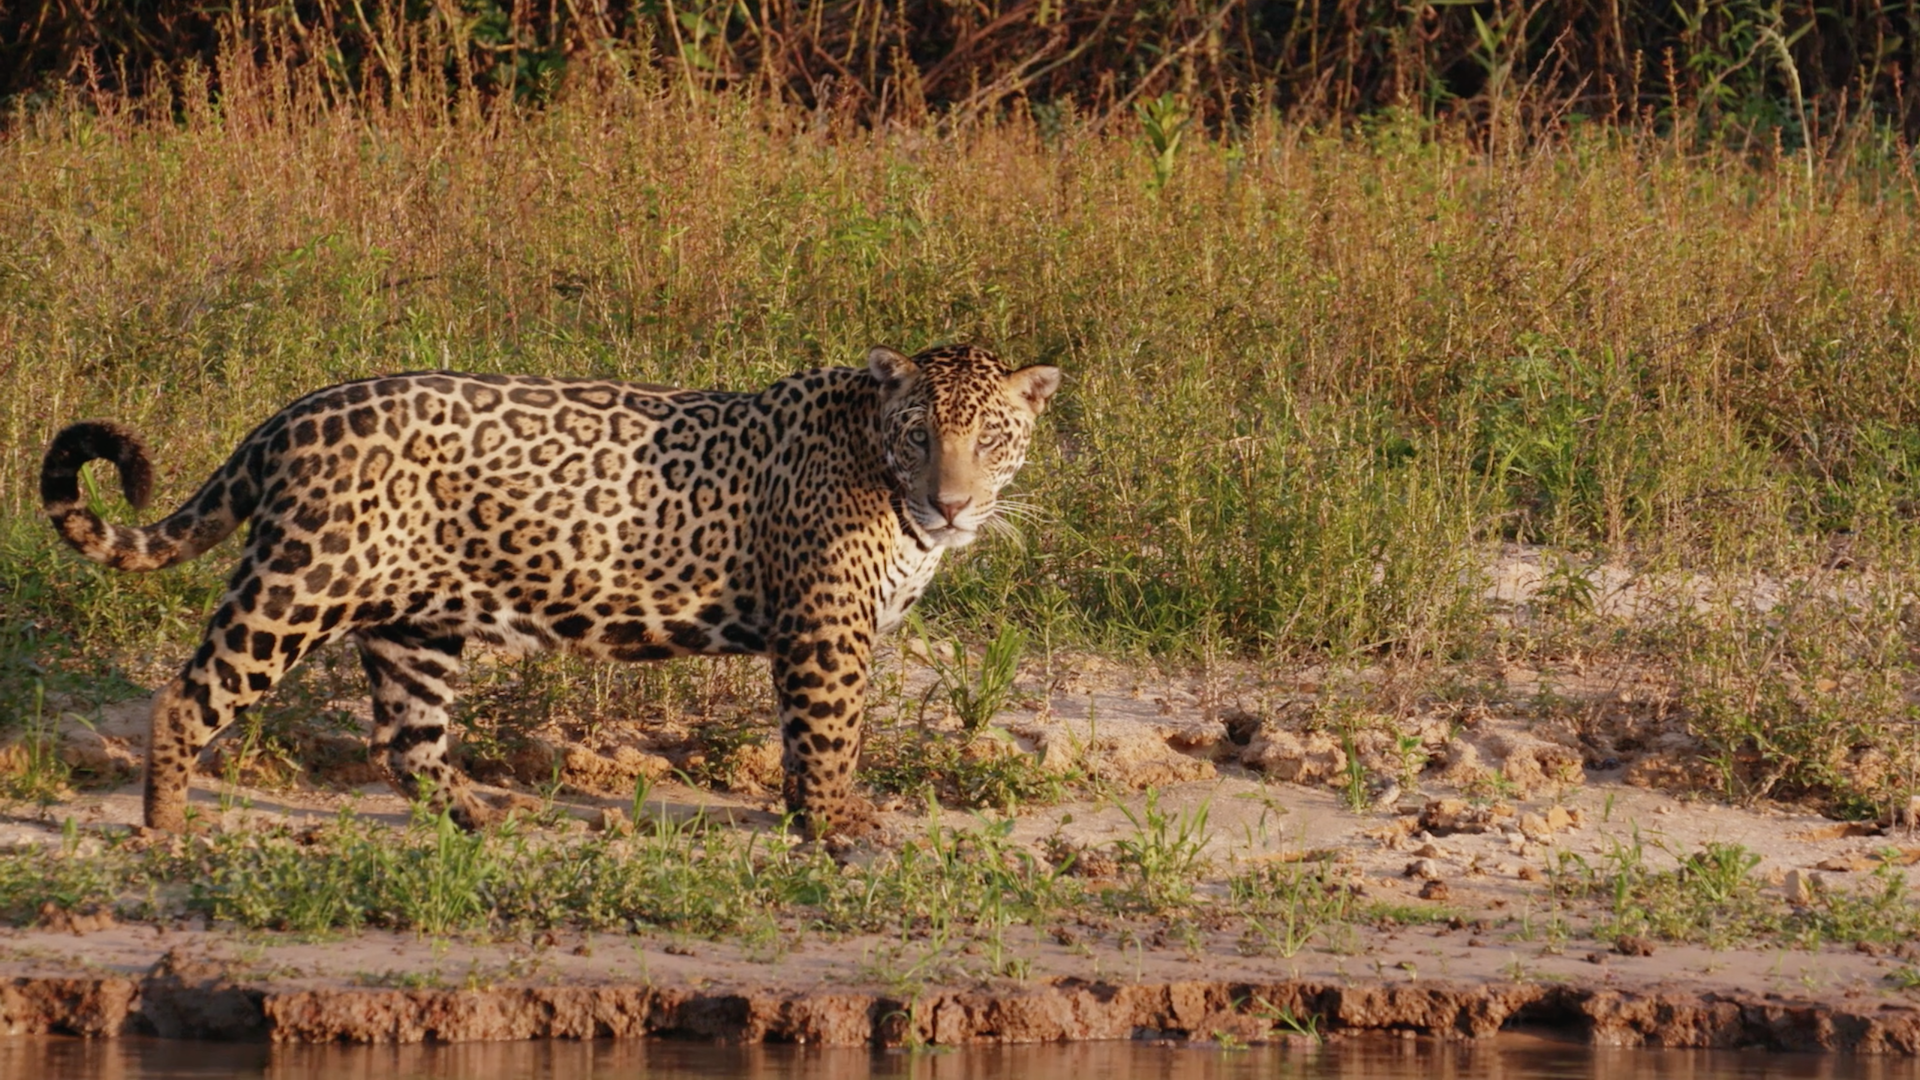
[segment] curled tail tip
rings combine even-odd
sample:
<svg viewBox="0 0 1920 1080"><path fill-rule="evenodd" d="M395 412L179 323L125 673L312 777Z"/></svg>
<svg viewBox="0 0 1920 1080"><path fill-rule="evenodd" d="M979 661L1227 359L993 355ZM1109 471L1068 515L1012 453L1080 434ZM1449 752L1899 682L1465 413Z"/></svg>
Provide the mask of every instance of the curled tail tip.
<svg viewBox="0 0 1920 1080"><path fill-rule="evenodd" d="M42 503L51 510L77 502L79 498L78 476L80 468L91 460L110 460L115 464L126 501L136 509L145 509L152 492L152 469L143 444L136 434L126 427L108 421L82 421L68 426L56 435L45 456L41 478Z"/></svg>

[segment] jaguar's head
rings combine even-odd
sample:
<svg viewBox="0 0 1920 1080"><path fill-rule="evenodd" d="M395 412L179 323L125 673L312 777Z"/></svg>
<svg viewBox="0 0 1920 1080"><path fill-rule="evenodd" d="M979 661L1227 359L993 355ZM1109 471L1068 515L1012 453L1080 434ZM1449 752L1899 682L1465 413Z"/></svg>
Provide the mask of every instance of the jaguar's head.
<svg viewBox="0 0 1920 1080"><path fill-rule="evenodd" d="M951 548L969 544L1000 510L999 494L1024 463L1036 421L1060 383L1061 373L1056 367L1037 365L1011 371L993 354L979 347L961 345L929 349L910 358L886 347L874 347L868 354L869 373L883 388L880 437L886 460L910 515L934 543Z"/></svg>

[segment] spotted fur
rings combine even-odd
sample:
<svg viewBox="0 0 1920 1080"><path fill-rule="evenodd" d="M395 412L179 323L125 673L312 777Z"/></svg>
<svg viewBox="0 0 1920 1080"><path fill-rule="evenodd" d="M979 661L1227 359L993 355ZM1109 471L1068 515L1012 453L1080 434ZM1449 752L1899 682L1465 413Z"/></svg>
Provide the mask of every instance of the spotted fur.
<svg viewBox="0 0 1920 1080"><path fill-rule="evenodd" d="M674 390L614 382L428 372L347 383L306 395L260 425L184 506L150 527L103 524L79 493L80 467L101 457L116 463L131 503L143 505L151 471L139 440L113 423L77 423L57 435L42 466L42 502L57 531L87 558L124 570L156 570L198 556L247 521L252 532L198 651L154 702L144 810L150 827L183 829L190 765L205 744L316 647L346 636L356 641L372 688L374 755L403 794L430 792L471 828L487 811L448 760L448 706L468 641L523 650L561 648L612 660L651 660L690 654L762 654L770 657L783 740L786 803L815 835L846 823L874 635L894 627L925 588L944 550L969 543L996 513L998 493L1023 464L1035 422L1060 379L1054 367L1007 368L988 351L961 345L908 356L876 347L864 367L803 371L754 394Z"/></svg>

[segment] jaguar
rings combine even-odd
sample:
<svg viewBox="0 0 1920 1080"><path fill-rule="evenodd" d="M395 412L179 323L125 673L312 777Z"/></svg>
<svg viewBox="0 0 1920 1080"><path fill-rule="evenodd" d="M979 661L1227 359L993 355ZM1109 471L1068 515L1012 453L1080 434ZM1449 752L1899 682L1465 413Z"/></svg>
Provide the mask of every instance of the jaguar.
<svg viewBox="0 0 1920 1080"><path fill-rule="evenodd" d="M1055 366L1009 367L985 347L953 344L912 355L874 346L861 366L803 370L754 393L686 390L626 382L432 371L365 379L310 392L257 426L183 506L151 526L106 523L82 493L81 469L94 459L113 463L130 505L145 508L154 482L149 455L136 434L115 422L77 422L55 435L40 472L43 508L61 537L87 559L124 571L155 571L199 556L248 523L243 549L196 651L152 704L143 807L149 828L185 830L191 769L204 747L316 648L350 638L367 674L374 712L369 754L403 796L427 799L469 829L498 816L450 760L450 707L464 649L474 642L515 653L558 648L609 660L643 661L690 655L743 654L769 657L782 748L783 796L799 827L816 838L846 828L863 814L853 786L875 636L893 630L924 591L945 551L970 544L997 517L1001 492L1025 462L1037 420L1062 380Z"/></svg>

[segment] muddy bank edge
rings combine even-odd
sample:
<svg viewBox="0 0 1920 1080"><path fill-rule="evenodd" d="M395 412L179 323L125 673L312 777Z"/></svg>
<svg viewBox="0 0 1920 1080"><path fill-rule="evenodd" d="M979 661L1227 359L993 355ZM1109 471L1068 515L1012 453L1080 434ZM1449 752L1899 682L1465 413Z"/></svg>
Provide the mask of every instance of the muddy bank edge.
<svg viewBox="0 0 1920 1080"><path fill-rule="evenodd" d="M0 984L0 1022L9 1034L152 1035L181 1038L370 1043L576 1038L689 1037L744 1042L779 1041L828 1045L973 1044L1163 1037L1252 1041L1288 1037L1288 1018L1315 1018L1322 1035L1401 1030L1448 1039L1487 1037L1509 1024L1549 1026L1602 1045L1920 1054L1920 1010L1886 1003L1856 1010L1843 1004L1721 994L1540 983L1463 984L1459 983L1185 982L1131 985L1065 979L1004 992L965 990L926 993L913 1002L871 993L766 993L745 989L677 989L630 985L406 989L348 988L283 990L243 983L194 982L165 973L151 977L17 977Z"/></svg>

